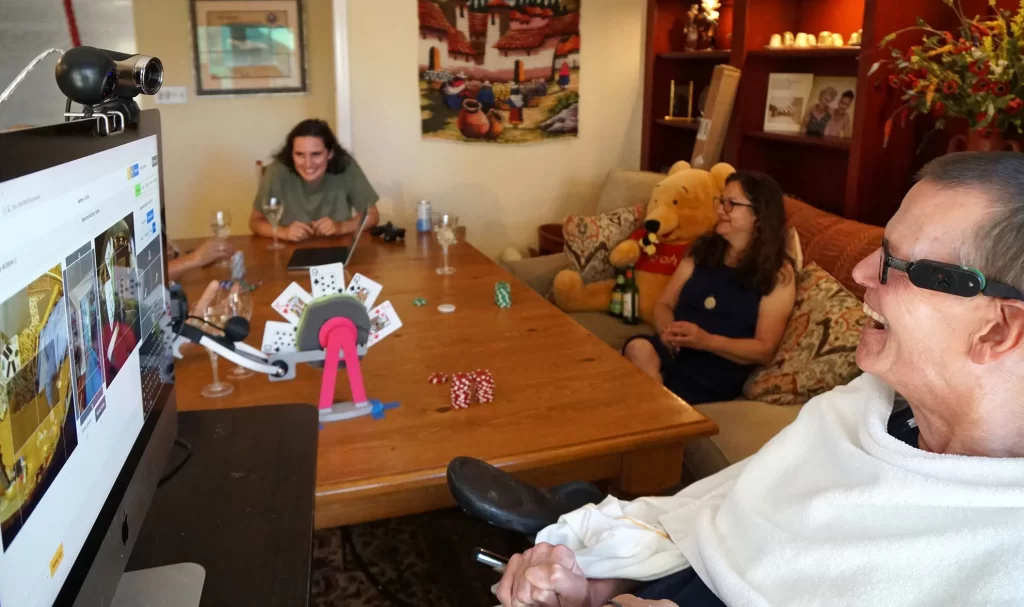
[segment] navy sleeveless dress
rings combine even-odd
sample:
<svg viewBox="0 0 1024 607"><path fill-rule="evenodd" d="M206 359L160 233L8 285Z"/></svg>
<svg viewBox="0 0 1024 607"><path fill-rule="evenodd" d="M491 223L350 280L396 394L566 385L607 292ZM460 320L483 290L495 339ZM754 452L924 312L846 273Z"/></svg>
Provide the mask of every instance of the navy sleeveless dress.
<svg viewBox="0 0 1024 607"><path fill-rule="evenodd" d="M692 322L709 333L737 339L753 338L755 334L761 295L758 291L745 288L740 282L737 270L724 265L711 267L697 264L691 277L682 288L674 314L675 320ZM756 365L741 365L706 351L684 348L676 355L663 344L658 336L643 335L629 339L646 339L653 345L661 360L661 370L665 386L690 404L694 404L731 400L741 395L743 383Z"/></svg>

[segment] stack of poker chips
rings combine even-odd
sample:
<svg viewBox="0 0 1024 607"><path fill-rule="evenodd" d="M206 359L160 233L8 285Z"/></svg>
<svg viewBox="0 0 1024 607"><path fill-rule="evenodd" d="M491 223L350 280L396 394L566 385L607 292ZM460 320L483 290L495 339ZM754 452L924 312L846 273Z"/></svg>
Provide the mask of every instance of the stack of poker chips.
<svg viewBox="0 0 1024 607"><path fill-rule="evenodd" d="M451 387L451 405L453 409L466 409L474 399L476 388L474 374L459 373L452 376Z"/></svg>
<svg viewBox="0 0 1024 607"><path fill-rule="evenodd" d="M476 371L472 374L475 378L476 400L481 403L490 403L494 402L495 382L493 376L489 371L481 369Z"/></svg>
<svg viewBox="0 0 1024 607"><path fill-rule="evenodd" d="M231 262L231 281L243 284L246 272L244 255L242 251L237 251L232 255Z"/></svg>
<svg viewBox="0 0 1024 607"><path fill-rule="evenodd" d="M511 307L511 288L508 282L501 281L496 283L495 288L495 301L499 308L507 309Z"/></svg>

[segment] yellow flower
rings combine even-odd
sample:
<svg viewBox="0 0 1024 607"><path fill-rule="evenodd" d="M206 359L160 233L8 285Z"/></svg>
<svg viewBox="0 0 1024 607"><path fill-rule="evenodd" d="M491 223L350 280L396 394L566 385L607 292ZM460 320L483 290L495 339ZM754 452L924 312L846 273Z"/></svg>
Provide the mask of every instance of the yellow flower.
<svg viewBox="0 0 1024 607"><path fill-rule="evenodd" d="M931 51L924 55L929 58L941 54L952 51L954 49L954 45L947 45Z"/></svg>
<svg viewBox="0 0 1024 607"><path fill-rule="evenodd" d="M937 88L937 82L931 81L927 91L926 100L926 107L930 108L931 107L935 92Z"/></svg>

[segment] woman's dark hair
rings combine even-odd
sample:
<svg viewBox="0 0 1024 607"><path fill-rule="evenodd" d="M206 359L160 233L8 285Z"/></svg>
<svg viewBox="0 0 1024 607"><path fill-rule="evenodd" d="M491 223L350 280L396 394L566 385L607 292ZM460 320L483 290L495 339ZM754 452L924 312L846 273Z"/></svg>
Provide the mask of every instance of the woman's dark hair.
<svg viewBox="0 0 1024 607"><path fill-rule="evenodd" d="M782 190L773 178L763 173L752 171L738 171L727 178L726 184L738 182L752 205L755 218L753 235L745 253L737 268L741 283L746 288L754 290L766 295L773 291L784 263L795 263L785 251L787 236L785 211ZM724 265L729 244L723 236L713 232L696 240L690 252L697 265L716 266Z"/></svg>
<svg viewBox="0 0 1024 607"><path fill-rule="evenodd" d="M275 160L289 168L292 172L296 172L292 155L294 140L298 137L317 137L321 139L329 152L333 151L333 155L328 163L327 173L339 174L345 171L351 160L350 154L341 147L329 125L325 121L317 119L306 119L299 123L288 133L285 144L274 156Z"/></svg>

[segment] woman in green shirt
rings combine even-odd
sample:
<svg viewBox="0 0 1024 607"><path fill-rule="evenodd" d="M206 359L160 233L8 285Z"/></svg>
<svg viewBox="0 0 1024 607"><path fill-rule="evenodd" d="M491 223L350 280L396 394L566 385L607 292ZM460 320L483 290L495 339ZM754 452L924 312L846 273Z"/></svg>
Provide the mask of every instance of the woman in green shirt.
<svg viewBox="0 0 1024 607"><path fill-rule="evenodd" d="M283 202L283 211L277 235L279 239L297 242L316 236L337 237L355 234L364 214L368 215L366 228L372 227L378 222L379 216L375 205L379 198L355 160L341 147L327 123L321 120L307 119L295 126L288 135L284 147L276 154L274 162L267 166L254 202L249 224L253 233L266 237L273 237L273 228L262 212L263 204L273 196Z"/></svg>

